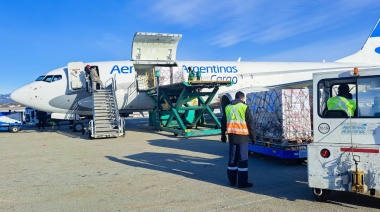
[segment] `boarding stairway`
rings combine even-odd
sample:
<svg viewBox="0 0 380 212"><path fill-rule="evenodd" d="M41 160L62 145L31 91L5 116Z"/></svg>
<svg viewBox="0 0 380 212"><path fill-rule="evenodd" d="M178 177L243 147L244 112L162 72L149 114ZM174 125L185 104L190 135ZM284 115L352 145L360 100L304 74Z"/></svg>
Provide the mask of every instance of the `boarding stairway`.
<svg viewBox="0 0 380 212"><path fill-rule="evenodd" d="M89 138L108 138L121 136L125 134L124 125L124 120L120 117L119 112L117 107L117 103L115 95L115 90L113 84L104 89L95 91L92 96L93 102L93 120L90 121L90 127Z"/></svg>

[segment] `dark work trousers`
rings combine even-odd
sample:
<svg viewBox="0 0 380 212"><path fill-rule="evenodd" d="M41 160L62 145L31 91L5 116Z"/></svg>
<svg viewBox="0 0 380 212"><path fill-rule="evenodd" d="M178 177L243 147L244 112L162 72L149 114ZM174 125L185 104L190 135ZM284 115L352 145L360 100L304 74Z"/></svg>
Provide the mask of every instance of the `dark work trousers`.
<svg viewBox="0 0 380 212"><path fill-rule="evenodd" d="M227 175L231 186L237 185L236 184L236 182L238 182L238 186L245 186L248 182L248 143L238 144L229 143L229 160L227 170Z"/></svg>

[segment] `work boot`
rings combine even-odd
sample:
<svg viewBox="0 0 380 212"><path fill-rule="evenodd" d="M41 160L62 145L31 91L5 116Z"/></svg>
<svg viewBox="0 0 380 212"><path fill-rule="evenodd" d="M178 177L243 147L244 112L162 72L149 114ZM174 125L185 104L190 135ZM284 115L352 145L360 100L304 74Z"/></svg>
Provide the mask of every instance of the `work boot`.
<svg viewBox="0 0 380 212"><path fill-rule="evenodd" d="M227 169L227 174L230 184L230 186L234 186L236 185L237 177L237 170L233 170Z"/></svg>
<svg viewBox="0 0 380 212"><path fill-rule="evenodd" d="M238 185L238 188L249 188L253 186L253 184L248 182L244 185Z"/></svg>
<svg viewBox="0 0 380 212"><path fill-rule="evenodd" d="M253 186L253 184L248 182L248 170L246 171L238 171L238 187L241 188L248 188Z"/></svg>

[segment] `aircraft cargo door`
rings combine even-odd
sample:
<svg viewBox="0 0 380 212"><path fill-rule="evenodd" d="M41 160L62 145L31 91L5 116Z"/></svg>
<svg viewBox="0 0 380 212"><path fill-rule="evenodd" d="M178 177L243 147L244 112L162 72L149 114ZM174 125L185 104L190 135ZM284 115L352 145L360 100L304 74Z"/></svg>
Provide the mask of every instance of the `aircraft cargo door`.
<svg viewBox="0 0 380 212"><path fill-rule="evenodd" d="M178 43L182 36L181 34L174 34L152 33L147 33L137 32L134 36L132 47L132 60L140 61L138 60L161 61L176 60L176 55L177 47Z"/></svg>
<svg viewBox="0 0 380 212"><path fill-rule="evenodd" d="M72 90L79 90L86 89L86 79L84 69L84 63L82 62L70 62L72 63L68 63L68 81L69 89Z"/></svg>

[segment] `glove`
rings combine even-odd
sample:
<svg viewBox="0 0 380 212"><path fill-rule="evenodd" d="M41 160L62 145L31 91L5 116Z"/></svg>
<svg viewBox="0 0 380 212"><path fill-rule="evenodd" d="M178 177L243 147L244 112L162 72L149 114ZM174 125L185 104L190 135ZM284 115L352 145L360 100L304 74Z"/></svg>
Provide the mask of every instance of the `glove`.
<svg viewBox="0 0 380 212"><path fill-rule="evenodd" d="M253 136L250 136L251 143L254 144L255 144L255 140Z"/></svg>
<svg viewBox="0 0 380 212"><path fill-rule="evenodd" d="M227 139L226 135L222 135L221 137L221 141L224 142L228 141L227 140Z"/></svg>

